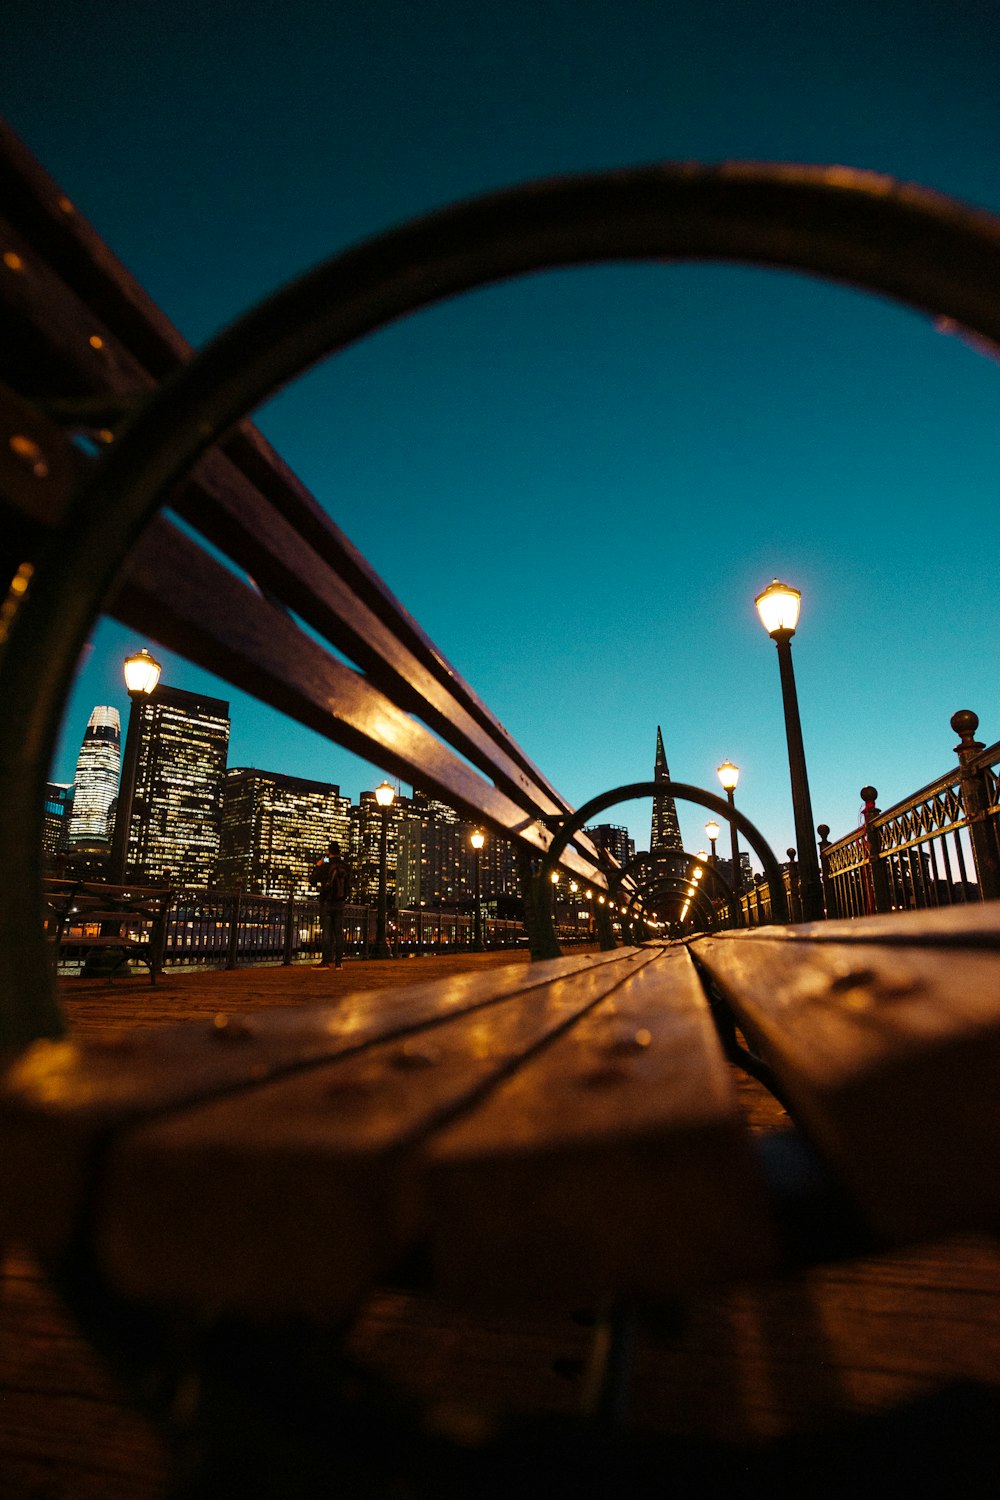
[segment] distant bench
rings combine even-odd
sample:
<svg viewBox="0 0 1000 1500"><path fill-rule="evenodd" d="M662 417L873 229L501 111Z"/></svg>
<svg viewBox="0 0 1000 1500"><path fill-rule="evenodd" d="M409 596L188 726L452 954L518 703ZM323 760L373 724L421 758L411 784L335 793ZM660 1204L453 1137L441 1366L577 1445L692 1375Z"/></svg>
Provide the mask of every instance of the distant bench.
<svg viewBox="0 0 1000 1500"><path fill-rule="evenodd" d="M129 885L123 886L69 879L49 878L43 879L43 919L47 938L53 946L55 962L71 954L110 954L111 966L104 971L111 977L134 959L146 965L153 985L163 964L168 914L174 893L171 888Z"/></svg>

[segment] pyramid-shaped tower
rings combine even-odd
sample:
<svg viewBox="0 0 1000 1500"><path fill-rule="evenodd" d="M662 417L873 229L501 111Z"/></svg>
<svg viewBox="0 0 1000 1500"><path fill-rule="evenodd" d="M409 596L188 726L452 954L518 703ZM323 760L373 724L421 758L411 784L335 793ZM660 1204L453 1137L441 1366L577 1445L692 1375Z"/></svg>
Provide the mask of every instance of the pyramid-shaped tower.
<svg viewBox="0 0 1000 1500"><path fill-rule="evenodd" d="M677 814L675 801L672 797L664 796L655 799L653 805L650 844L650 852L654 853L666 851L682 850L683 846ZM657 727L654 772L654 780L658 782L671 780L666 759L661 728Z"/></svg>

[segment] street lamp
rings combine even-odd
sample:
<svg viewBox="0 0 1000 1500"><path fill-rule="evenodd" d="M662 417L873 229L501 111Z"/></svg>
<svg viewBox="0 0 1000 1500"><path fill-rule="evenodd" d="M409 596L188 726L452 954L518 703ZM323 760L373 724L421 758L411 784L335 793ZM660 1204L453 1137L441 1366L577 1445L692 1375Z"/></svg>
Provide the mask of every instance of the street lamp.
<svg viewBox="0 0 1000 1500"><path fill-rule="evenodd" d="M801 592L775 579L754 601L762 623L776 645L778 654L788 752L794 820L799 856L800 890L803 920L820 920L824 915L823 898L801 727L791 655L791 640L797 625L801 602Z"/></svg>
<svg viewBox="0 0 1000 1500"><path fill-rule="evenodd" d="M738 899L743 889L743 882L739 859L739 848L736 824L733 815L735 810L734 793L739 780L740 769L727 759L717 769L717 775L726 793L730 811L732 878L732 886L737 898L736 909L736 925L741 925L742 917L742 909Z"/></svg>
<svg viewBox="0 0 1000 1500"><path fill-rule="evenodd" d="M124 660L123 669L126 687L130 697L129 719L119 787L113 840L108 865L108 879L111 884L124 884L132 809L136 784L139 741L140 702L151 694L157 686L162 670L160 665L146 649L142 648Z"/></svg>
<svg viewBox="0 0 1000 1500"><path fill-rule="evenodd" d="M377 917L375 941L373 952L373 957L381 959L393 957L387 938L387 835L389 811L395 799L395 790L389 782L385 781L375 789L375 797L381 812Z"/></svg>
<svg viewBox="0 0 1000 1500"><path fill-rule="evenodd" d="M474 852L474 914L473 951L480 952L484 950L482 926L481 891L481 852L485 842L485 835L482 830L477 829L470 835L470 843Z"/></svg>
<svg viewBox="0 0 1000 1500"><path fill-rule="evenodd" d="M713 819L705 823L705 832L710 844L710 861L713 867L717 864L716 844L720 834L720 826Z"/></svg>

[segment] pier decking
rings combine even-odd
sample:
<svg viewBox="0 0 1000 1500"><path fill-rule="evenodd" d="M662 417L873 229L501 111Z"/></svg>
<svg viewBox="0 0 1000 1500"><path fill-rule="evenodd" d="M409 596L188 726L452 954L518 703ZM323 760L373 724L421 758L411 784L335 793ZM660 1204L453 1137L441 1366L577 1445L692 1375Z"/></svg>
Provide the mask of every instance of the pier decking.
<svg viewBox="0 0 1000 1500"><path fill-rule="evenodd" d="M694 1296L677 1328L644 1329L639 1339L629 1412L631 1427L693 1443L765 1443L782 1438L807 1437L831 1433L829 1463L835 1470L845 1428L856 1422L859 1443L870 1442L873 1464L890 1449L937 1431L969 1459L969 1475L954 1474L955 1493L978 1493L1000 1404L1000 1255L988 1239L961 1239L808 1271L796 1279L757 1283ZM165 1457L154 1429L128 1407L122 1392L63 1310L39 1266L15 1246L7 1248L0 1294L0 1491L8 1499L87 1500L115 1492L119 1500L159 1500L166 1484ZM508 1315L455 1308L413 1287L385 1286L369 1299L349 1336L350 1355L423 1403L437 1404L442 1430L479 1433L494 1413L570 1414L577 1409L592 1333L585 1310L569 1306ZM333 1005L344 993L521 961L507 952L346 964L342 972L306 967L167 973L154 991L145 979L64 981L60 997L74 1036L138 1025L214 1026L215 1018L281 1006ZM740 1102L754 1131L787 1129L785 1112L758 1084L739 1074Z"/></svg>

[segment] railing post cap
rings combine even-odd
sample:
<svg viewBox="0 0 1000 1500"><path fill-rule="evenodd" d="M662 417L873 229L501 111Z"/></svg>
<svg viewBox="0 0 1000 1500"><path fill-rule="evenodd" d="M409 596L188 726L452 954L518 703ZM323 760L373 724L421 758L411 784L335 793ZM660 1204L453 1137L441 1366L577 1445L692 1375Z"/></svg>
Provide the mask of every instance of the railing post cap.
<svg viewBox="0 0 1000 1500"><path fill-rule="evenodd" d="M877 789L869 785L861 788L860 795L866 806L875 804L878 797Z"/></svg>
<svg viewBox="0 0 1000 1500"><path fill-rule="evenodd" d="M961 743L956 749L975 749L982 748L981 744L974 737L979 725L979 717L974 711L966 709L958 711L951 716L950 723L952 729L960 735Z"/></svg>
<svg viewBox="0 0 1000 1500"><path fill-rule="evenodd" d="M817 825L817 832L822 840L827 841L829 838L830 830L830 826L824 823Z"/></svg>

